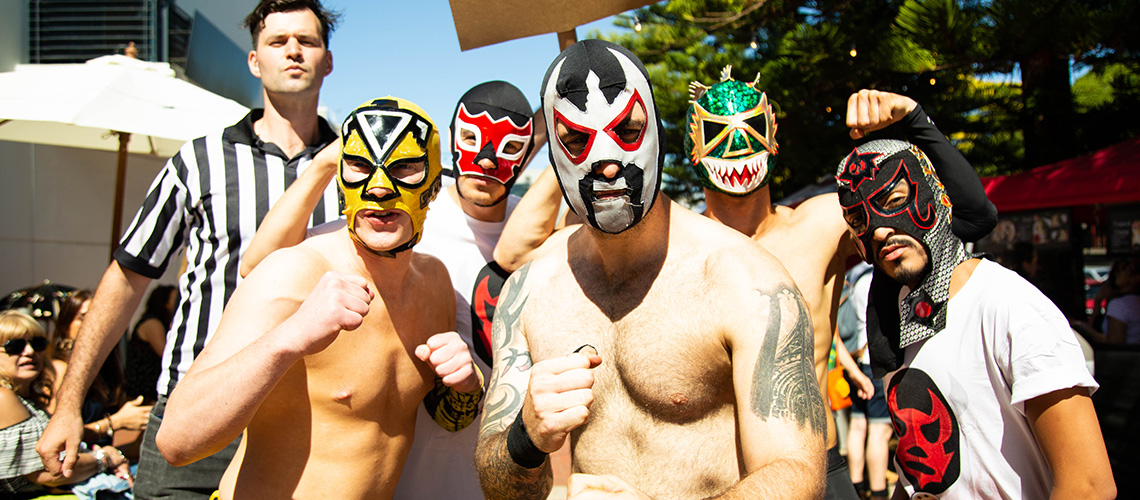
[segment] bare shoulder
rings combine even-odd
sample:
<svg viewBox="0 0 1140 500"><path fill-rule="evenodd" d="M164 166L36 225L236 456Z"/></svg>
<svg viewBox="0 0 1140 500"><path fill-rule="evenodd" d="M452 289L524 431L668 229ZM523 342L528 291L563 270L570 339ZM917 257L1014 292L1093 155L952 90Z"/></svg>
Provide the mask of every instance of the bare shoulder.
<svg viewBox="0 0 1140 500"><path fill-rule="evenodd" d="M30 414L21 402L15 393L6 389L0 389L0 429L8 428L21 422L30 417Z"/></svg>
<svg viewBox="0 0 1140 500"><path fill-rule="evenodd" d="M411 276L427 288L429 293L453 294L453 291L449 273L444 263L437 257L424 253L414 252L411 261L410 266Z"/></svg>
<svg viewBox="0 0 1140 500"><path fill-rule="evenodd" d="M242 282L235 292L235 300L250 293L255 293L263 299L286 296L304 298L325 272L334 268L321 241L326 235L310 238L297 245L276 250L264 259Z"/></svg>
<svg viewBox="0 0 1140 500"><path fill-rule="evenodd" d="M677 210L680 225L670 239L670 254L676 249L695 262L702 262L705 276L725 285L738 284L754 288L755 282L792 281L784 267L776 257L761 245L743 234L715 221L686 210Z"/></svg>
<svg viewBox="0 0 1140 500"><path fill-rule="evenodd" d="M839 203L837 193L826 193L807 199L793 210L793 218L799 222L815 225L839 231L846 230L846 224L842 216L842 209Z"/></svg>

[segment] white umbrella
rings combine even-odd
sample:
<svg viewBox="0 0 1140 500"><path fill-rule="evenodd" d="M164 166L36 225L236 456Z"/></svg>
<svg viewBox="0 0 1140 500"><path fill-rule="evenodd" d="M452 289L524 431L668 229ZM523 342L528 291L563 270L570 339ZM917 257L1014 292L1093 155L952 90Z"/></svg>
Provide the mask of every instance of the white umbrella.
<svg viewBox="0 0 1140 500"><path fill-rule="evenodd" d="M184 142L235 122L249 111L241 104L217 95L176 77L169 64L140 61L126 56L114 55L93 59L84 64L17 65L14 71L0 74L0 140L105 150L119 152L114 213L111 240L112 252L120 235L127 152L167 157L175 154Z"/></svg>

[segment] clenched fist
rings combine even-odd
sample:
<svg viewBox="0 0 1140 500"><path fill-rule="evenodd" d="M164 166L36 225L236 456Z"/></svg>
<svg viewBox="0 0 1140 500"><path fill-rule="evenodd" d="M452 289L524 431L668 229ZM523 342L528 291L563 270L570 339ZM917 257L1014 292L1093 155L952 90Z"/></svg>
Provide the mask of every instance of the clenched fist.
<svg viewBox="0 0 1140 500"><path fill-rule="evenodd" d="M882 129L902 119L916 107L917 103L908 97L897 94L872 90L864 89L849 96L847 111L846 124L850 129L850 135L852 139L861 139L871 132Z"/></svg>
<svg viewBox="0 0 1140 500"><path fill-rule="evenodd" d="M601 364L602 358L592 349L542 361L533 365L527 394L521 411L526 430L536 447L543 452L551 453L561 448L570 432L584 424L589 417L589 408L593 401L594 374L591 370Z"/></svg>
<svg viewBox="0 0 1140 500"><path fill-rule="evenodd" d="M281 330L291 337L287 339L290 345L304 356L319 352L328 347L342 331L350 331L359 327L368 311L374 293L368 288L368 282L361 276L334 271L325 272L315 287L296 312L282 325L289 327Z"/></svg>
<svg viewBox="0 0 1140 500"><path fill-rule="evenodd" d="M471 393L480 388L482 383L478 375L472 360L468 346L456 332L446 332L431 336L426 342L415 349L415 355L430 366L433 370L442 380L445 385L463 393Z"/></svg>

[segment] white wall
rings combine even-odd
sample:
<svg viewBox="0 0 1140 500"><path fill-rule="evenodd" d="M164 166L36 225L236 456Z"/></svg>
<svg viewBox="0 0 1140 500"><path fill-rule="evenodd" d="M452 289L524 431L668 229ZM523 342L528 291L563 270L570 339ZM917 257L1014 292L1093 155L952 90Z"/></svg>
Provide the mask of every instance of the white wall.
<svg viewBox="0 0 1140 500"><path fill-rule="evenodd" d="M80 288L95 289L109 262L117 153L0 141L0 290L2 294L47 280ZM124 231L144 199L149 185L167 159L144 155L128 155L122 226ZM173 258L170 268L157 282L172 284L176 282L179 262Z"/></svg>

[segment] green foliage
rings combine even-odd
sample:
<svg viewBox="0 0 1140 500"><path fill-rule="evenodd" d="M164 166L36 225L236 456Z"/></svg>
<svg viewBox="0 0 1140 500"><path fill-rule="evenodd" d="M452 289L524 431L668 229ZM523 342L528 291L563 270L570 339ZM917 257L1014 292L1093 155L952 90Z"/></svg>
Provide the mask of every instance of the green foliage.
<svg viewBox="0 0 1140 500"><path fill-rule="evenodd" d="M1026 168L1025 158L1042 156L1026 147L1057 149L1048 154L1078 154L1140 133L1140 126L1126 121L1123 113L1140 112L1138 3L1130 0L669 0L619 17L616 24L631 29L606 37L629 48L643 60L649 72L665 128L666 156L664 191L681 202L699 202L703 195L683 149L689 82L715 83L725 65L732 65L735 79L750 81L759 73L759 89L767 93L777 115L779 152L773 167L772 194L774 201L820 179L826 182L840 158L854 146L844 126L847 96L863 87L901 93L916 99L984 175L1004 174ZM1068 89L1068 66L1055 63L1068 60L1091 68L1087 82ZM631 30L640 21L642 31Z"/></svg>

